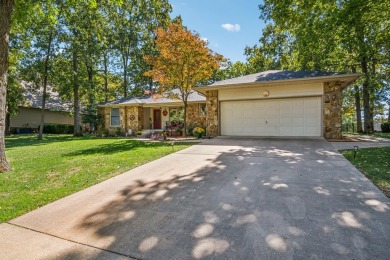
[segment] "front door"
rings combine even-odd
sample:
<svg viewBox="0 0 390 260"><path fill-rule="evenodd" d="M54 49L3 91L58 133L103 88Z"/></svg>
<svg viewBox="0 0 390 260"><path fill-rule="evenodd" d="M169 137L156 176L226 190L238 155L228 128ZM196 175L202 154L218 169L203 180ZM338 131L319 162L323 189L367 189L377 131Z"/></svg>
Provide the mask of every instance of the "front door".
<svg viewBox="0 0 390 260"><path fill-rule="evenodd" d="M153 110L153 124L154 128L152 129L161 129L161 110L159 109L155 109L157 110Z"/></svg>

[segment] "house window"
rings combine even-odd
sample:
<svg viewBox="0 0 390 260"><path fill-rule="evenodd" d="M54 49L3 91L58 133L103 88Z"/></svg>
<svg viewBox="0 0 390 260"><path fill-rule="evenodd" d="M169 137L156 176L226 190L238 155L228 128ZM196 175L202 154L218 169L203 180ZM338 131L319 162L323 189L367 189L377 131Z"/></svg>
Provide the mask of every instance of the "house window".
<svg viewBox="0 0 390 260"><path fill-rule="evenodd" d="M205 103L200 103L199 106L199 116L201 117L205 117L207 114L207 108Z"/></svg>
<svg viewBox="0 0 390 260"><path fill-rule="evenodd" d="M111 108L111 126L119 126L120 124L120 115L119 108Z"/></svg>

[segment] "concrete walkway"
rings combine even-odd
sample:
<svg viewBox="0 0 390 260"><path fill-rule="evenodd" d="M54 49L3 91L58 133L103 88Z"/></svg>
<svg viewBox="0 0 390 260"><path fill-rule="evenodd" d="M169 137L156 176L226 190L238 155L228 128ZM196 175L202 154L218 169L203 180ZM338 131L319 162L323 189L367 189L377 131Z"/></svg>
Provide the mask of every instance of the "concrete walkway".
<svg viewBox="0 0 390 260"><path fill-rule="evenodd" d="M146 259L293 259L386 259L390 254L390 200L336 151L333 145L322 139L246 139L216 138L202 143L137 168L0 225L0 259L119 259L123 258Z"/></svg>

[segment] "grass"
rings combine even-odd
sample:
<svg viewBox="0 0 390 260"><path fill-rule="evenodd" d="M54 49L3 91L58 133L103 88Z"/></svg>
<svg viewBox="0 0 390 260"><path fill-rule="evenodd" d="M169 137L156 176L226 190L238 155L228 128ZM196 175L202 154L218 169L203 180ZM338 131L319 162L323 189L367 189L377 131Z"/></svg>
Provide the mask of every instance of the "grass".
<svg viewBox="0 0 390 260"><path fill-rule="evenodd" d="M343 132L343 135L347 135L346 134L350 135L354 135L358 136L362 135L377 137L386 138L390 139L390 133L374 132L376 133L370 134L363 134L352 132Z"/></svg>
<svg viewBox="0 0 390 260"><path fill-rule="evenodd" d="M354 151L350 150L346 150L340 151L350 162L364 174L380 189L390 198L390 147L383 147L381 148L373 148L359 149L355 159L353 157Z"/></svg>
<svg viewBox="0 0 390 260"><path fill-rule="evenodd" d="M377 137L386 138L390 139L390 133L383 133L380 132L372 134L372 136Z"/></svg>
<svg viewBox="0 0 390 260"><path fill-rule="evenodd" d="M176 143L172 149L171 143L145 142L129 139L101 139L90 137L81 137L77 138L67 135L44 136L44 141L36 142L36 136L30 135L24 136L14 136L6 138L6 155L13 168L13 171L0 174L0 222L4 222L34 209L98 183L136 167L190 146L190 143Z"/></svg>

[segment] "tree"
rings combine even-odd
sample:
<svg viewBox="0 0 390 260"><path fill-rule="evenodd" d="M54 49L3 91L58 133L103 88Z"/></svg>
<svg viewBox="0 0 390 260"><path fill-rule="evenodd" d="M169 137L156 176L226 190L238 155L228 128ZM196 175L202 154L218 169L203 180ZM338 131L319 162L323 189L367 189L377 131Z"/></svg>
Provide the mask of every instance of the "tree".
<svg viewBox="0 0 390 260"><path fill-rule="evenodd" d="M330 1L326 0L316 1L298 1L266 0L260 6L261 18L267 21L271 20L277 32L289 35L289 39L295 66L288 66L288 68L307 70L340 71L349 72L355 71L363 73L362 91L364 122L363 129L365 133L374 130L372 125L376 92L384 85L377 84L378 74L384 70L380 67L388 67L389 63L388 59L390 35L388 13L390 9L390 1L384 1L380 2L372 0L352 0ZM355 88L356 100L360 100L360 89ZM358 113L358 104L356 110Z"/></svg>
<svg viewBox="0 0 390 260"><path fill-rule="evenodd" d="M14 5L14 0L0 0L0 60L0 173L10 170L11 168L6 158L5 151L5 142L4 138L5 128L6 107L7 81L7 75L9 62L8 58L9 52L8 50L9 46L9 38L11 23L11 18Z"/></svg>
<svg viewBox="0 0 390 260"><path fill-rule="evenodd" d="M188 29L183 27L179 20L170 24L167 29L159 28L156 33L157 37L155 41L157 48L159 52L157 56L146 56L145 59L153 68L145 73L146 76L151 76L159 85L159 93L167 92L170 93L170 90L177 88L181 91L178 97L184 104L184 135L186 135L186 116L187 112L188 98L194 87L203 81L208 80L219 67L220 62L223 60L222 56L212 51L207 47L207 43L200 38L199 35L191 33Z"/></svg>

